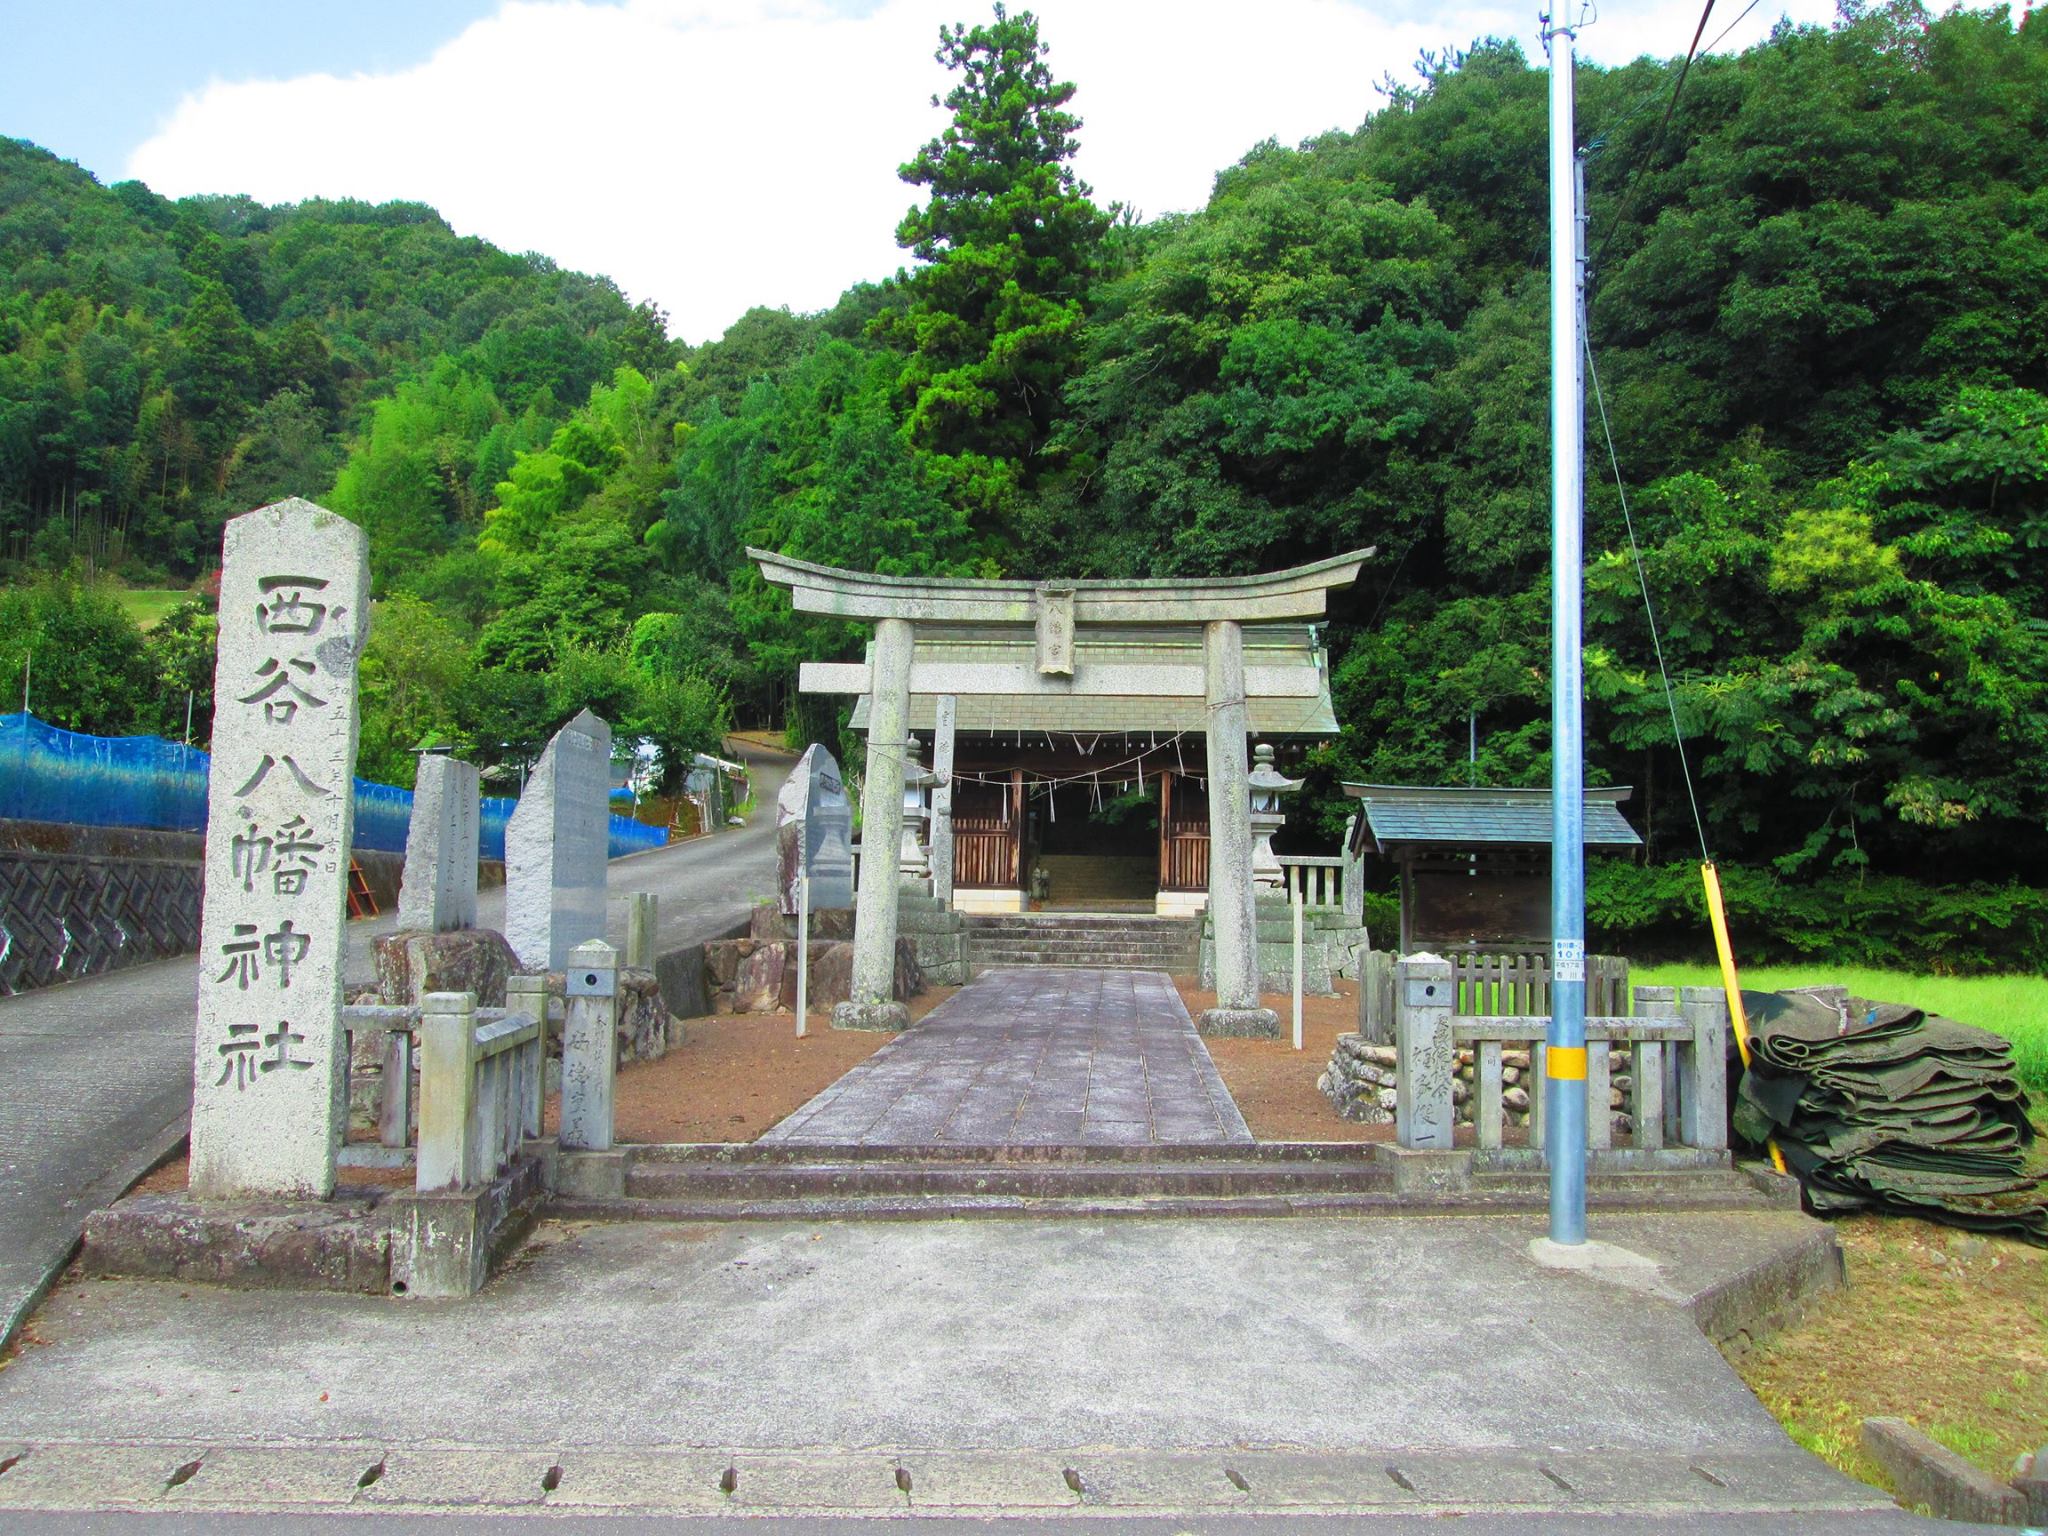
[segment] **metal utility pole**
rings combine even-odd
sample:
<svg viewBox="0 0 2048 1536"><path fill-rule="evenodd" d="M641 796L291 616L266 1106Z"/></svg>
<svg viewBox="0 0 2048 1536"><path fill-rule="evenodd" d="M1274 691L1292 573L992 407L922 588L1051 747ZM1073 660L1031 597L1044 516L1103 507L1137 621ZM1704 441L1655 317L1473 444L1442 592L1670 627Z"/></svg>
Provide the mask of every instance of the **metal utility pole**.
<svg viewBox="0 0 2048 1536"><path fill-rule="evenodd" d="M1553 806L1552 811L1552 964L1551 1015L1545 1051L1545 1141L1550 1163L1550 1240L1574 1246L1586 1239L1587 1056L1585 1042L1582 606L1583 418L1579 331L1584 266L1575 134L1575 65L1573 29L1549 15L1540 20L1549 55L1549 172L1551 253Z"/></svg>

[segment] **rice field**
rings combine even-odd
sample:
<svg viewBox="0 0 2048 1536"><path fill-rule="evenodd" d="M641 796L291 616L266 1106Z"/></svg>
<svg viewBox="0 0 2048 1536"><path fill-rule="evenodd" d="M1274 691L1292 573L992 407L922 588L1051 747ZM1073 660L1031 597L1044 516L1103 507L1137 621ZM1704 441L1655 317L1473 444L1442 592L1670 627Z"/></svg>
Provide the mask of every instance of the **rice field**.
<svg viewBox="0 0 2048 1536"><path fill-rule="evenodd" d="M1743 988L1766 991L1820 984L1845 985L1853 996L1907 1004L2000 1034L2012 1042L2018 1072L2031 1091L2048 1095L2048 978L2037 976L1923 976L1893 969L1813 966L1761 966L1740 971ZM1721 985L1718 968L1707 965L1661 965L1631 969L1632 983L1656 985Z"/></svg>

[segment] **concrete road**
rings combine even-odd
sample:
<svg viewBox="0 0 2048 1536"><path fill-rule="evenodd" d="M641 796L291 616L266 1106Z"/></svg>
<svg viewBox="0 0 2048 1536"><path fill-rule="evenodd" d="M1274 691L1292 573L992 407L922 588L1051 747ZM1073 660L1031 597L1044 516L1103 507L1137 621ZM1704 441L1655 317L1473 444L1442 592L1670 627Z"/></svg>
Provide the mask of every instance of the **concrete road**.
<svg viewBox="0 0 2048 1536"><path fill-rule="evenodd" d="M1456 1536L1793 1536L2010 1536L2010 1528L1933 1521L1897 1510L1880 1511L1717 1514L1689 1513L1618 1514L1538 1512L1463 1515L1455 1520ZM450 1510L431 1515L231 1513L15 1513L6 1528L32 1536L258 1536L404 1536L429 1522L436 1536L531 1536L533 1516L477 1514ZM1116 1517L1092 1513L1066 1516L916 1517L918 1529L962 1536L1289 1536L1338 1536L1361 1529L1369 1536L1445 1536L1443 1515L1265 1515ZM743 1515L670 1517L549 1512L548 1522L583 1524L609 1536L876 1536L873 1517L823 1516L800 1518Z"/></svg>
<svg viewBox="0 0 2048 1536"><path fill-rule="evenodd" d="M1543 1268L1530 1254L1540 1216L547 1225L483 1293L463 1301L230 1290L163 1281L83 1280L62 1286L35 1319L39 1342L0 1374L0 1524L33 1509L472 1515L1080 1515L1115 1519L1171 1513L1236 1526L1240 1516L1640 1515L1674 1529L1703 1516L1775 1516L1781 1529L1849 1513L1876 1523L1892 1506L1794 1445L1697 1329L1689 1308L1701 1291L1751 1278L1812 1234L1808 1218L1779 1212L1606 1215L1598 1235L1634 1258L1586 1272Z"/></svg>
<svg viewBox="0 0 2048 1536"><path fill-rule="evenodd" d="M111 1200L182 1138L190 1106L196 961L185 956L0 1000L0 1347L4 1347L52 1275L69 1259L87 1213ZM754 771L758 807L748 826L617 860L609 871L612 894L651 890L660 896L658 950L711 937L745 917L756 898L774 889L773 830L775 796L793 759L751 751L743 754ZM371 985L370 940L396 927L394 915L351 924L346 972L351 991ZM503 921L503 891L480 897L480 921L488 927ZM610 941L623 947L625 908L616 900L611 906Z"/></svg>

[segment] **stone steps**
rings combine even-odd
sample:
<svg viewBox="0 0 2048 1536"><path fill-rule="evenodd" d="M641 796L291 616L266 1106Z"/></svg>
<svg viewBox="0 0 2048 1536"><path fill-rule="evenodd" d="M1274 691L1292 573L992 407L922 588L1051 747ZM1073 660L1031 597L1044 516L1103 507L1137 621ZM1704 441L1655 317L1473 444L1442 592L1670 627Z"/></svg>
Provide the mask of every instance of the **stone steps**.
<svg viewBox="0 0 2048 1536"><path fill-rule="evenodd" d="M1161 953L1145 951L1109 951L1081 953L1053 949L1041 950L1020 949L996 951L978 948L972 951L971 965L976 974L1007 967L1142 970L1160 971L1170 974L1187 974L1193 971L1187 956L1180 953Z"/></svg>
<svg viewBox="0 0 2048 1536"><path fill-rule="evenodd" d="M627 1175L626 1195L630 1199L746 1202L867 1197L1073 1199L1202 1198L1307 1193L1391 1192L1391 1177L1375 1163L1270 1163L1253 1160L1204 1159L1190 1162L1024 1162L826 1161L737 1165L681 1164L634 1166Z"/></svg>
<svg viewBox="0 0 2048 1536"><path fill-rule="evenodd" d="M1196 923L1191 919L1146 915L1061 913L988 915L968 918L969 953L975 967L1036 966L1159 969L1174 973L1192 972L1196 957Z"/></svg>
<svg viewBox="0 0 2048 1536"><path fill-rule="evenodd" d="M1547 1178L1539 1171L1474 1169L1467 1188L1452 1192L1397 1190L1395 1165L1376 1143L1290 1143L1098 1146L1028 1145L997 1147L932 1144L893 1146L768 1144L629 1146L622 1198L558 1198L552 1214L572 1219L669 1221L871 1219L1025 1216L1113 1217L1360 1216L1433 1212L1539 1212L1547 1206ZM1588 1180L1588 1206L1598 1211L1766 1210L1774 1201L1740 1170L1713 1166L1655 1172L1603 1170L1596 1165Z"/></svg>

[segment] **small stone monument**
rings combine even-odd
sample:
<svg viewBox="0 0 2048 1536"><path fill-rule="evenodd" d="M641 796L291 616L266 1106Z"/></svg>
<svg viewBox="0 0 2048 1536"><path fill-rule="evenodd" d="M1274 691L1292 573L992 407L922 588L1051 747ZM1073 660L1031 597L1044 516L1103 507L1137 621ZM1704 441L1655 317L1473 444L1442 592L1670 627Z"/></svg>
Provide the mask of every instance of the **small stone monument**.
<svg viewBox="0 0 2048 1536"><path fill-rule="evenodd" d="M807 869L811 880L810 907L813 912L850 909L854 903L851 806L836 761L821 744L809 747L779 791L776 810L779 908L785 917L797 913L797 877Z"/></svg>
<svg viewBox="0 0 2048 1536"><path fill-rule="evenodd" d="M425 753L419 758L397 917L399 930L445 932L476 926L480 815L480 776L477 767L440 753Z"/></svg>
<svg viewBox="0 0 2048 1536"><path fill-rule="evenodd" d="M506 828L506 936L521 964L531 970L563 970L575 946L605 936L611 730L605 722L586 709L555 735L530 774Z"/></svg>
<svg viewBox="0 0 2048 1536"><path fill-rule="evenodd" d="M190 1189L200 1199L331 1196L346 1110L346 1055L340 1023L358 714L355 677L370 619L367 539L357 526L307 501L292 498L234 518L224 529L191 1125Z"/></svg>

